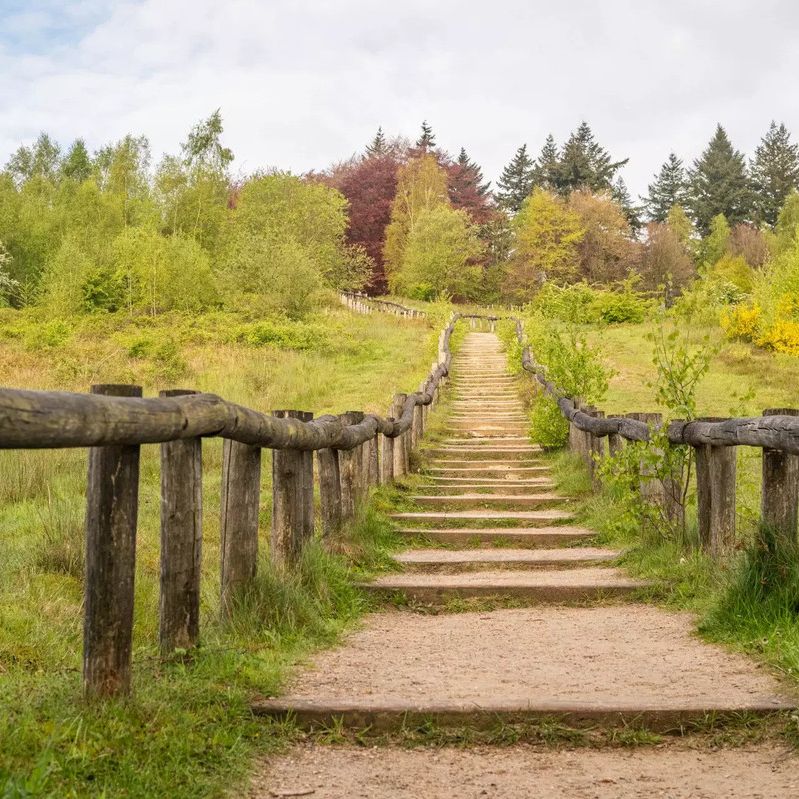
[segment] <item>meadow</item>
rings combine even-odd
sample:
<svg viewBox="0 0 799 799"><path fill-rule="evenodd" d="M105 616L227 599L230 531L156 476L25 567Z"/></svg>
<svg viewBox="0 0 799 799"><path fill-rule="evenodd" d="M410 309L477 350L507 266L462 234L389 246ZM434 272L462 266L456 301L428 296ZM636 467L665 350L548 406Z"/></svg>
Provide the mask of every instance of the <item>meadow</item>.
<svg viewBox="0 0 799 799"><path fill-rule="evenodd" d="M366 609L353 579L388 566L387 552L395 544L390 529L373 509L367 509L339 540L309 546L296 573L279 572L269 564L270 462L265 458L262 477L261 546L258 581L225 624L219 618L219 519L221 440L210 439L203 443L203 584L200 649L162 661L157 648L159 557L159 454L156 445L142 448L134 639L134 687L127 701L86 704L81 698L83 528L86 456L85 450L0 452L0 707L0 798L43 796L186 797L218 796L245 776L255 753L284 743L288 732L251 718L249 698L275 692L294 664L315 647L330 643ZM254 319L228 312L195 316L170 314L157 317L109 315L52 320L34 312L5 311L0 322L0 380L5 386L86 391L92 382L139 382L150 397L162 388L178 386L212 392L265 412L277 407L313 410L316 414L357 409L385 413L395 392L416 390L435 355L437 320L405 320L382 314L361 317L333 306L320 309L300 323L278 318Z"/></svg>

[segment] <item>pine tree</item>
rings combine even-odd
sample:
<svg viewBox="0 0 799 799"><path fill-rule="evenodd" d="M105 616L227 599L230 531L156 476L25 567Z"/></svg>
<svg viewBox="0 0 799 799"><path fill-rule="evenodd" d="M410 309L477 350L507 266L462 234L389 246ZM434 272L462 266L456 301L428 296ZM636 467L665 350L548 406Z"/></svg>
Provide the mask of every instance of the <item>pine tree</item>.
<svg viewBox="0 0 799 799"><path fill-rule="evenodd" d="M429 125L426 120L422 122L420 136L416 142L415 147L423 152L427 152L435 147L435 136L430 125Z"/></svg>
<svg viewBox="0 0 799 799"><path fill-rule="evenodd" d="M530 194L534 186L535 175L534 162L527 153L527 145L523 144L516 152L513 159L504 169L497 183L497 189L496 196L499 204L510 212L515 214L519 211L524 201Z"/></svg>
<svg viewBox="0 0 799 799"><path fill-rule="evenodd" d="M387 151L387 144L385 135L380 125L371 143L367 145L366 150L367 156L377 156L384 155Z"/></svg>
<svg viewBox="0 0 799 799"><path fill-rule="evenodd" d="M731 226L747 220L751 215L751 195L744 156L733 147L723 127L719 124L713 137L700 157L689 172L690 200L688 204L692 211L699 231L704 235L708 233L714 217L722 213Z"/></svg>
<svg viewBox="0 0 799 799"><path fill-rule="evenodd" d="M636 236L639 232L642 226L641 217L641 208L633 203L625 182L621 176L616 178L611 190L611 195L616 202L620 205L627 219L631 229Z"/></svg>
<svg viewBox="0 0 799 799"><path fill-rule="evenodd" d="M792 143L790 134L784 124L778 125L772 120L768 131L755 151L755 156L751 164L751 182L756 221L764 222L773 227L776 223L781 209L788 194L799 186L799 145Z"/></svg>
<svg viewBox="0 0 799 799"><path fill-rule="evenodd" d="M682 160L672 152L655 177L654 181L648 185L648 195L645 201L648 214L651 221L665 222L672 207L676 205L685 205L687 198L687 192L688 186Z"/></svg>
<svg viewBox="0 0 799 799"><path fill-rule="evenodd" d="M582 188L597 192L611 190L616 173L630 159L626 159L616 162L612 161L610 154L596 141L589 125L583 121L576 131L572 133L563 148L561 155L557 178L557 190L564 195L568 195L571 191Z"/></svg>
<svg viewBox="0 0 799 799"><path fill-rule="evenodd" d="M536 161L535 168L535 185L550 190L556 189L558 182L558 173L560 165L560 155L553 135L549 134Z"/></svg>
<svg viewBox="0 0 799 799"><path fill-rule="evenodd" d="M460 151L456 164L464 175L468 177L469 182L473 185L476 192L481 196L485 196L489 192L490 182L485 182L481 167L469 158L463 146Z"/></svg>

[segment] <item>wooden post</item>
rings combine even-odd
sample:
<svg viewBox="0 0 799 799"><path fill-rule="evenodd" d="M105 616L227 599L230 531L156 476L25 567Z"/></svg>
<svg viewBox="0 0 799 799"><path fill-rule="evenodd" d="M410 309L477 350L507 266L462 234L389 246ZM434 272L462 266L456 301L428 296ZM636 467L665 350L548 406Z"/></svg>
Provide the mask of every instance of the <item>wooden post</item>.
<svg viewBox="0 0 799 799"><path fill-rule="evenodd" d="M198 644L200 597L202 534L202 455L200 438L192 438L161 443L161 538L159 632L161 654L168 654L176 648L187 649ZM181 390L160 391L161 398L188 395L197 392Z"/></svg>
<svg viewBox="0 0 799 799"><path fill-rule="evenodd" d="M235 593L254 578L257 569L260 497L261 448L226 439L223 448L220 536L221 540L221 595L223 612L228 613Z"/></svg>
<svg viewBox="0 0 799 799"><path fill-rule="evenodd" d="M769 545L775 545L777 537L786 543L796 541L797 533L797 511L799 507L799 456L779 450L763 448L762 467L761 520ZM787 416L799 416L799 409L768 409L763 412L764 416L782 415Z"/></svg>
<svg viewBox="0 0 799 799"><path fill-rule="evenodd" d="M590 446L590 471L594 490L597 491L601 490L601 481L599 477L599 471L600 461L604 458L605 448L605 443L602 437L593 434L589 434ZM601 411L595 410L590 414L595 418L604 418L605 414Z"/></svg>
<svg viewBox="0 0 799 799"><path fill-rule="evenodd" d="M406 438L406 434L401 434L395 438L393 447L394 459L394 465L393 472L396 477L400 477L407 473L407 469L406 465L407 461L406 451L407 445ZM407 394L394 394L393 407L393 417L398 420L401 416Z"/></svg>
<svg viewBox="0 0 799 799"><path fill-rule="evenodd" d="M130 689L135 566L140 446L104 446L89 449L86 524L86 560L83 671L84 692L88 696L110 696L128 693ZM127 385L94 385L90 393L111 396L142 397L142 387Z"/></svg>
<svg viewBox="0 0 799 799"><path fill-rule="evenodd" d="M342 515L341 482L339 460L339 451L331 449L317 450L317 461L320 491L320 506L322 533L325 537L335 533L340 528Z"/></svg>
<svg viewBox="0 0 799 799"><path fill-rule="evenodd" d="M350 450L339 450L339 457L341 506L341 519L346 520L352 518L355 513L357 493L358 468L357 447ZM357 412L348 412L339 416L343 424L348 425L357 423L361 415Z"/></svg>
<svg viewBox="0 0 799 799"><path fill-rule="evenodd" d="M380 482L384 485L392 483L394 478L394 439L383 435L380 436L382 445L381 460Z"/></svg>
<svg viewBox="0 0 799 799"><path fill-rule="evenodd" d="M312 453L299 450L273 450L272 465L273 499L271 533L271 557L274 562L286 565L295 563L301 552L303 545L313 532L313 500ZM313 415L302 411L273 410L273 416L308 421ZM311 475L308 477L309 454L310 458Z"/></svg>
<svg viewBox="0 0 799 799"><path fill-rule="evenodd" d="M568 446L570 452L574 455L582 456L581 439L582 433L577 426L573 422L569 421ZM580 410L582 407L582 400L578 396L572 399L576 410Z"/></svg>
<svg viewBox="0 0 799 799"><path fill-rule="evenodd" d="M704 445L695 448L696 458L697 493L699 538L701 546L714 560L731 551L735 542L736 512L736 447L729 447ZM707 419L704 421L717 421L714 419Z"/></svg>
<svg viewBox="0 0 799 799"><path fill-rule="evenodd" d="M380 434L378 433L371 439L367 442L368 446L367 452L368 454L368 483L370 488L377 487L380 483L380 463L379 442Z"/></svg>
<svg viewBox="0 0 799 799"><path fill-rule="evenodd" d="M624 439L619 433L612 433L608 435L608 455L612 458L620 453L624 446Z"/></svg>

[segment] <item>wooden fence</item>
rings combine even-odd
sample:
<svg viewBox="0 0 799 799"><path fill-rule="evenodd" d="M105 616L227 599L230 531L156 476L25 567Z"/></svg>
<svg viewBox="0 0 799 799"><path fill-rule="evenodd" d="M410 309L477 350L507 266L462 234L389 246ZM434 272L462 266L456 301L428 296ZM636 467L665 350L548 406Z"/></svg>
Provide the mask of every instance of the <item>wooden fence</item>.
<svg viewBox="0 0 799 799"><path fill-rule="evenodd" d="M585 406L579 399L569 397L546 377L546 368L535 362L526 343L521 321L516 319L516 336L522 348L522 367L536 377L545 392L554 399L569 424L569 446L572 451L582 456L596 481L598 461L606 452L612 455L626 442L650 441L655 430L665 433L664 446L691 446L695 454L700 547L716 559L730 552L736 541L736 446L748 446L762 448L761 522L771 535L796 540L799 502L799 412L795 409L768 409L759 417L737 418L704 418L687 421L673 420L664 431L661 413L636 413L607 417L595 408ZM667 475L643 480L640 487L648 501L658 502L671 519L684 512L681 493L675 487L682 475Z"/></svg>
<svg viewBox="0 0 799 799"><path fill-rule="evenodd" d="M129 692L130 686L140 447L147 444L161 444L161 528L159 634L162 653L195 646L199 639L202 526L202 439L214 436L224 438L221 503L221 596L223 613L228 613L235 594L255 578L259 543L261 449L272 449L272 507L270 558L291 566L315 531L314 493L318 488L322 535L329 535L349 518L374 485L389 483L408 471L408 453L424 432L430 407L435 404L448 374L451 357L449 343L456 320L454 316L439 337L438 358L418 392L396 395L386 417L359 412L315 418L309 411L280 410L265 414L227 401L215 395L176 390L162 392L158 398L143 398L141 386L96 385L89 394L0 389L0 449L89 447L87 495L83 676L85 694L106 696Z"/></svg>

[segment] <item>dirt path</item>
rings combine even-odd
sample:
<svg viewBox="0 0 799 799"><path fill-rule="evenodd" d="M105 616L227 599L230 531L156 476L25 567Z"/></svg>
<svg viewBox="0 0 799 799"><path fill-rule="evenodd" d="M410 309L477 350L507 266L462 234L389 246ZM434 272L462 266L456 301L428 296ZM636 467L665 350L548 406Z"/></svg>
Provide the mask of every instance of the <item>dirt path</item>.
<svg viewBox="0 0 799 799"><path fill-rule="evenodd" d="M412 539L426 538L425 546L400 555L403 572L378 579L367 588L384 597L402 596L411 608L427 604L437 615L397 609L374 614L340 648L322 653L282 696L255 702L255 712L274 717L293 716L303 727L330 726L338 720L355 731L400 733L410 725L482 729L496 724L560 724L566 727L626 731L630 725L663 731L723 718L736 722L742 713L762 716L796 705L772 676L746 658L703 643L692 634L692 619L636 602L643 584L622 574L612 563L619 553L590 546L592 533L576 524L568 501L555 493L546 462L526 438L526 424L514 381L506 377L506 360L494 335L471 333L453 367L452 409L445 438L424 447L427 485L414 496L415 510L395 515L395 521ZM279 796L298 786L320 797L483 796L597 797L742 797L799 795L796 758L767 747L718 752L655 747L630 753L613 749L539 752L525 747L404 751L393 748L370 750L308 746L267 764L253 788L256 797ZM467 602L502 607L503 602L526 607L476 612L444 613Z"/></svg>

